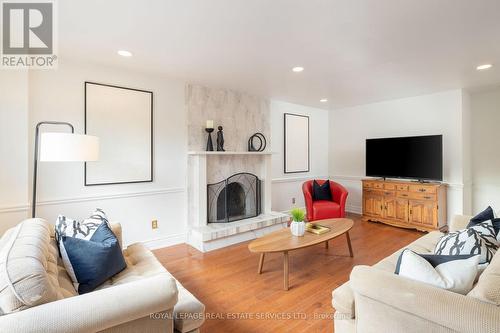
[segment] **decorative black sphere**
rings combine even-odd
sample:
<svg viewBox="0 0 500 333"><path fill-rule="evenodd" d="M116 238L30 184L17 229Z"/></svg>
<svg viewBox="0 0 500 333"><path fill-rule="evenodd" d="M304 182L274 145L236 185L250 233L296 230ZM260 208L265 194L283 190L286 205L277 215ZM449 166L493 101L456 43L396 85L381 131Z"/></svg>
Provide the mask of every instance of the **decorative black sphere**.
<svg viewBox="0 0 500 333"><path fill-rule="evenodd" d="M222 126L218 126L218 130L221 130L219 131L223 130L223 127Z"/></svg>

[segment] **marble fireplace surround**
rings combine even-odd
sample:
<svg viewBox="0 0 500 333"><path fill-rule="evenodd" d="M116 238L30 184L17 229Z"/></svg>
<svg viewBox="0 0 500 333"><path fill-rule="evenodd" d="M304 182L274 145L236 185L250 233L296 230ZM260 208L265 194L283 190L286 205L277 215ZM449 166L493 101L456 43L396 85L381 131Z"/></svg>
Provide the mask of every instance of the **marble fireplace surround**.
<svg viewBox="0 0 500 333"><path fill-rule="evenodd" d="M269 102L259 97L224 89L214 89L196 85L186 85L186 104L188 116L188 243L199 250L204 252L252 239L269 232L285 227L288 220L288 215L271 211L271 181L272 177L271 154L267 149L263 152L247 152L248 137L257 132L263 133L267 140L267 147L270 147L270 115ZM207 223L207 185L222 181L234 174L243 172L252 173L261 180L261 214L255 217L227 223ZM206 120L213 120L216 128L220 125L224 127L225 152L204 152L207 136L204 130ZM215 132L211 134L215 142Z"/></svg>
<svg viewBox="0 0 500 333"><path fill-rule="evenodd" d="M193 151L188 153L188 243L199 250L205 252L255 238L266 233L285 227L288 220L288 215L271 211L271 158L272 152L199 152ZM255 174L261 181L261 214L255 217L227 223L207 223L207 185L223 180L232 175L235 168L239 172L247 172Z"/></svg>

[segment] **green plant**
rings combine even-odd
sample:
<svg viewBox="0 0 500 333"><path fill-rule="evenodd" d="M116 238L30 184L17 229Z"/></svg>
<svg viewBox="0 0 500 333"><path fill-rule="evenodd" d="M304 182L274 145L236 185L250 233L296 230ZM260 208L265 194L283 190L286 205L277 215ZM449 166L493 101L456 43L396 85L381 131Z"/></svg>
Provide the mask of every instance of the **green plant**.
<svg viewBox="0 0 500 333"><path fill-rule="evenodd" d="M305 211L302 209L298 208L294 208L290 211L291 217L292 215L292 220L296 222L300 222L304 221L305 215Z"/></svg>

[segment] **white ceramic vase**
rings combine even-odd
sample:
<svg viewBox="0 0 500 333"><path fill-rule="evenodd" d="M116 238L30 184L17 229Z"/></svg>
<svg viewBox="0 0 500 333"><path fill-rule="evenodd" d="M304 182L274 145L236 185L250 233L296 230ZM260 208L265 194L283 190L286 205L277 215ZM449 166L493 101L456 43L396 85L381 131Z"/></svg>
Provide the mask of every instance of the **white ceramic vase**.
<svg viewBox="0 0 500 333"><path fill-rule="evenodd" d="M305 232L305 224L303 221L301 222L292 221L290 225L290 228L292 235L297 236L303 236Z"/></svg>

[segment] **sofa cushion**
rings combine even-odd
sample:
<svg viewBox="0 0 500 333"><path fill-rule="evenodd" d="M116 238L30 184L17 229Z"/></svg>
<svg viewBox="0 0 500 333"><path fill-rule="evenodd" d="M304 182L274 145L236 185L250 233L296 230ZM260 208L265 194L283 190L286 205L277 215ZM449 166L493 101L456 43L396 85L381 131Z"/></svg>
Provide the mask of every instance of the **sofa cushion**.
<svg viewBox="0 0 500 333"><path fill-rule="evenodd" d="M332 306L336 309L336 318L341 319L353 319L355 316L354 295L352 290L349 284L348 280L347 282L335 289L332 293ZM341 315L337 314L338 313L343 314Z"/></svg>
<svg viewBox="0 0 500 333"><path fill-rule="evenodd" d="M175 279L163 266L156 258L153 253L142 244L137 243L130 246L123 251L124 257L127 264L127 268L101 285L96 289L102 289L138 280L162 273L167 273ZM202 325L204 321L204 314L205 308L203 304L198 300L176 280L178 291L178 301L174 307L174 321L175 329L182 333L194 330Z"/></svg>
<svg viewBox="0 0 500 333"><path fill-rule="evenodd" d="M58 266L57 255L57 250L49 237L52 233L50 225L42 219L30 219L22 222L17 226L6 231L0 241L0 311L5 314L21 310L38 305L69 297L74 295L74 290L61 288L59 281L67 278L66 272Z"/></svg>
<svg viewBox="0 0 500 333"><path fill-rule="evenodd" d="M373 266L379 269L393 273L395 269L400 253L407 248L419 253L433 253L436 243L443 234L438 231L432 231L397 251L391 255L383 259ZM332 295L333 297L332 304L335 309L340 312L353 319L355 315L354 295L348 281L333 291Z"/></svg>
<svg viewBox="0 0 500 333"><path fill-rule="evenodd" d="M483 272L474 288L469 292L468 296L476 298L480 300L500 306L500 252L497 252L488 266Z"/></svg>

